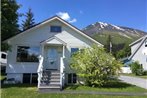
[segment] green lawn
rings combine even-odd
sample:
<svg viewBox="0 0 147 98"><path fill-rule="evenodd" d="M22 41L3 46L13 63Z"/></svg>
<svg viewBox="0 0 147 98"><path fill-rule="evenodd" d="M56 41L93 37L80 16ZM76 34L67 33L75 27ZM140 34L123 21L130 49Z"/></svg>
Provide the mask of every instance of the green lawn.
<svg viewBox="0 0 147 98"><path fill-rule="evenodd" d="M99 88L100 87L95 87L81 86L76 85L70 86L68 86L64 89L67 91L72 91L70 90L79 91L91 91L106 92L147 92L147 90L133 85L128 84L121 82L112 82L114 83L109 83L109 84L103 87Z"/></svg>
<svg viewBox="0 0 147 98"><path fill-rule="evenodd" d="M1 87L1 91L0 89L1 94L1 98L138 98L138 97L142 98L146 98L147 96L120 96L106 95L102 95L86 94L61 94L53 93L55 94L45 93L39 93L37 89L37 85L23 84L7 85L2 84ZM96 88L85 86L74 85L72 86L66 86L64 90L65 91L83 91L87 91L104 92L125 92L140 93L147 92L147 90L135 86L120 82L112 82L107 85L101 88ZM6 77L5 76L1 76L0 78L2 79Z"/></svg>
<svg viewBox="0 0 147 98"><path fill-rule="evenodd" d="M137 96L119 96L103 95L86 94L59 94L53 93L55 94L44 93L40 93L37 91L37 87L36 85L22 84L19 84L15 85L2 85L1 93L1 97L4 98L137 98L139 97ZM76 86L78 85L73 86L69 86L65 88L65 91L90 91L107 92L135 92L133 93L138 92L146 92L147 90L140 88L139 88L135 86L131 86L125 84L123 84L127 86L125 87L120 87L116 88L118 87L108 88L110 87L106 88L107 87L101 88L95 88L83 86ZM147 96L139 96L140 98L144 98L147 97Z"/></svg>
<svg viewBox="0 0 147 98"><path fill-rule="evenodd" d="M120 75L122 75L135 77L147 79L147 75L139 76L137 76L131 73L130 74L124 73L122 74Z"/></svg>

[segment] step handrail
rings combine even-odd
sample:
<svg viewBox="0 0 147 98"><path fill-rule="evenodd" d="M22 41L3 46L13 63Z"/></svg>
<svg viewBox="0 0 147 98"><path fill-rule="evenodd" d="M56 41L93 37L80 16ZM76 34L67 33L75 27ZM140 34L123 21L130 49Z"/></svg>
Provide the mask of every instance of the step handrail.
<svg viewBox="0 0 147 98"><path fill-rule="evenodd" d="M41 81L43 70L43 59L44 59L41 55L37 58L39 58L39 64L37 72L38 74L38 88L39 88Z"/></svg>
<svg viewBox="0 0 147 98"><path fill-rule="evenodd" d="M64 57L60 57L60 82L61 90L63 88L64 84L65 77L64 68L65 70L64 61Z"/></svg>

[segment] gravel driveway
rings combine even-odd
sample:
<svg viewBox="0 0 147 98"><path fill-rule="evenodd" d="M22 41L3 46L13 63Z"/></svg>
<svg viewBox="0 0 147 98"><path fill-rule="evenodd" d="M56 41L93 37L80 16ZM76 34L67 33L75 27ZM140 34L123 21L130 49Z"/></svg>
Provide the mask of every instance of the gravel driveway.
<svg viewBox="0 0 147 98"><path fill-rule="evenodd" d="M122 75L118 78L124 82L135 85L139 87L147 89L147 79L137 78L135 77L125 76Z"/></svg>

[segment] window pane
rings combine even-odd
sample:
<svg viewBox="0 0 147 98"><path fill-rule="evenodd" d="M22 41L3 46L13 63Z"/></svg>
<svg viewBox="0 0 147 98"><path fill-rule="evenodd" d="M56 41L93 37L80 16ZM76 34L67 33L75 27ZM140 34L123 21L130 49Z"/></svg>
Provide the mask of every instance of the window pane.
<svg viewBox="0 0 147 98"><path fill-rule="evenodd" d="M72 83L72 74L68 74L68 83Z"/></svg>
<svg viewBox="0 0 147 98"><path fill-rule="evenodd" d="M6 59L6 54L3 54L2 52L1 57L1 58Z"/></svg>
<svg viewBox="0 0 147 98"><path fill-rule="evenodd" d="M79 48L71 48L71 55L80 50L79 49Z"/></svg>
<svg viewBox="0 0 147 98"><path fill-rule="evenodd" d="M32 83L38 83L38 79L37 81L38 78L38 75L35 73L33 73L32 76Z"/></svg>
<svg viewBox="0 0 147 98"><path fill-rule="evenodd" d="M147 47L147 39L145 42L145 47Z"/></svg>
<svg viewBox="0 0 147 98"><path fill-rule="evenodd" d="M39 47L35 47L23 46L18 46L17 51L17 62L36 62L40 61L38 60L39 52Z"/></svg>
<svg viewBox="0 0 147 98"><path fill-rule="evenodd" d="M30 83L31 74L30 73L27 73L23 74L23 83Z"/></svg>
<svg viewBox="0 0 147 98"><path fill-rule="evenodd" d="M51 26L50 28L50 32L61 32L61 26Z"/></svg>
<svg viewBox="0 0 147 98"><path fill-rule="evenodd" d="M76 83L77 79L77 76L74 72L73 77L73 83Z"/></svg>

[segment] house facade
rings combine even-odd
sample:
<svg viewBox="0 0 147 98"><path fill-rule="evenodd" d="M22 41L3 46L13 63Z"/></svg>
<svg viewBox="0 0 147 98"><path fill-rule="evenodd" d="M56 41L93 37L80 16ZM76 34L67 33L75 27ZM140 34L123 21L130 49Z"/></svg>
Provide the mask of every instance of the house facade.
<svg viewBox="0 0 147 98"><path fill-rule="evenodd" d="M131 48L131 57L130 55L129 60L136 61L138 61L142 66L144 70L147 70L147 35L146 35L141 38L130 44Z"/></svg>
<svg viewBox="0 0 147 98"><path fill-rule="evenodd" d="M76 73L74 73L70 67L69 65L71 54L83 48L90 47L94 44L95 44L101 47L103 45L91 38L75 27L65 21L57 16L55 16L51 18L41 23L40 23L33 27L5 41L6 42L10 45L11 45L11 51L8 52L8 56L6 71L7 75L7 79L8 79L12 78L21 83L38 83L38 88L41 89L47 88L52 89L62 89L62 87L66 84L76 83Z"/></svg>

